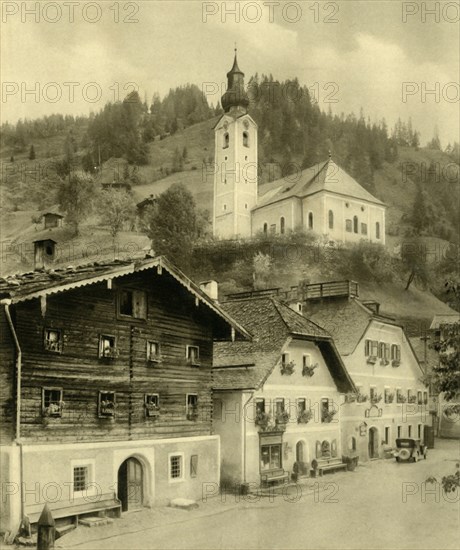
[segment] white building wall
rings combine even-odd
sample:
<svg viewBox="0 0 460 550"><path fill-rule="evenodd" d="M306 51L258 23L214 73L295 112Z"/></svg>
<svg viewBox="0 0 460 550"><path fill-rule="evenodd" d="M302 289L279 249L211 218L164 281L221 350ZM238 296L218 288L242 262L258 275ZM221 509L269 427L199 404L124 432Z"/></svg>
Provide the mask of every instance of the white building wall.
<svg viewBox="0 0 460 550"><path fill-rule="evenodd" d="M374 320L352 354L342 357L349 373L361 393L369 396L371 387L376 388L376 392L383 395L387 387L394 395L393 403L385 403L384 398L373 408L368 400L363 403L352 403L344 405L342 415L342 445L345 450L350 450L351 438L355 437L361 460L368 460L369 430L373 427L378 429L379 445L379 457L383 456L383 441L385 437L385 426L389 429L389 445L394 447L399 427L401 437L409 437L409 426L411 426L411 437L418 438L419 425L430 424L429 404L397 403L396 392L399 387L405 397L410 389L415 395L422 391L422 400L427 390L421 382L422 372L402 328L379 322ZM383 365L379 358L374 365L368 364L365 352L365 339L401 345L401 360L399 366ZM421 432L423 440L423 426Z"/></svg>

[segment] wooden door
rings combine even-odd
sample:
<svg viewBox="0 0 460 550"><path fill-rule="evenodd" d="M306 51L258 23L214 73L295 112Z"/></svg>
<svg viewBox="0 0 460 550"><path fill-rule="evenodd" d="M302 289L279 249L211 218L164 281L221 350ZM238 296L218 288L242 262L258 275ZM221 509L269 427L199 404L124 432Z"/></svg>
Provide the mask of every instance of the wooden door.
<svg viewBox="0 0 460 550"><path fill-rule="evenodd" d="M122 504L122 511L134 510L143 507L143 472L141 463L135 458L130 458L123 462L119 469L118 476L118 497Z"/></svg>

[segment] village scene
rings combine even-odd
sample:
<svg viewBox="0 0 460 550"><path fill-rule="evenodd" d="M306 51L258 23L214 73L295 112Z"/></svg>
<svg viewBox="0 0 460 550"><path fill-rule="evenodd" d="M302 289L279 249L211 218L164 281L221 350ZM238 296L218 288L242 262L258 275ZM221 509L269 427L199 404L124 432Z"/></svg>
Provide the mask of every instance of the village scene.
<svg viewBox="0 0 460 550"><path fill-rule="evenodd" d="M433 1L433 22L419 2L374 2L366 22L355 2L280 2L280 21L274 11L254 19L265 3L165 2L76 3L72 21L65 18L62 3L3 2L2 17L6 49L12 51L19 32L31 28L25 47L31 56L35 38L46 61L35 64L14 53L31 73L48 75L31 93L12 61L6 68L2 94L0 213L0 471L1 491L0 548L125 549L277 548L366 549L458 548L460 500L459 277L459 178L458 23L453 10ZM95 104L43 101L43 84L68 72L58 66L65 53L54 51L53 38L69 32L69 47L89 36L88 21L102 30L80 61L121 74L128 84ZM438 71L454 67L449 86L457 81L457 100L436 103L400 101L401 87L409 100L416 86L397 80L407 69L396 57L416 55L429 29L449 50ZM380 77L368 60L368 47L376 53L401 48ZM295 33L297 52L312 48L312 60L287 61L279 54ZM361 84L372 90L371 73L388 86L382 105L370 91L348 102ZM331 49L318 57L317 43L341 42L343 36L343 77ZM360 54L365 70L348 95L340 77L353 79ZM136 46L137 61L117 48L115 34ZM192 36L171 49L173 36L190 26ZM147 58L161 77L142 81ZM313 86L317 62L331 77ZM380 50L382 27L394 27ZM315 36L300 38L307 27ZM97 44L109 45L102 55Z"/></svg>

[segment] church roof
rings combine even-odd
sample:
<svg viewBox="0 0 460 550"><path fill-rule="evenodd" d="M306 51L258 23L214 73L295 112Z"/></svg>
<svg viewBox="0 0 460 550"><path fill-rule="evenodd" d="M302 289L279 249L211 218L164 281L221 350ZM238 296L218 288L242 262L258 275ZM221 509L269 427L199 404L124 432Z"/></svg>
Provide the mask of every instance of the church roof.
<svg viewBox="0 0 460 550"><path fill-rule="evenodd" d="M262 185L259 191L259 199L256 209L292 197L303 198L317 193L323 191L333 193L384 206L384 203L375 197L365 189L331 159L327 160L302 171L299 177L291 175L267 184Z"/></svg>

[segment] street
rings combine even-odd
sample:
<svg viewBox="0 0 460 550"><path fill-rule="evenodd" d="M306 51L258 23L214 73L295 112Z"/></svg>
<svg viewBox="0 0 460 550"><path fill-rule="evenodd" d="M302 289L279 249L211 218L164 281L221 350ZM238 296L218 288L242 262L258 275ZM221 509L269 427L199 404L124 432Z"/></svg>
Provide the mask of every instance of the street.
<svg viewBox="0 0 460 550"><path fill-rule="evenodd" d="M230 549L249 548L424 548L458 548L459 506L458 491L445 496L439 485L423 483L431 475L440 480L443 475L452 474L459 459L459 442L454 440L436 440L436 449L429 451L428 460L415 463L397 463L393 460L377 460L360 465L355 472L330 474L318 480L312 479L276 497L250 495L238 502L232 495L214 497L202 502L197 510L187 511L168 508L148 510L124 515L111 525L89 529L81 527L57 541L56 546L63 548L95 549L212 548Z"/></svg>

